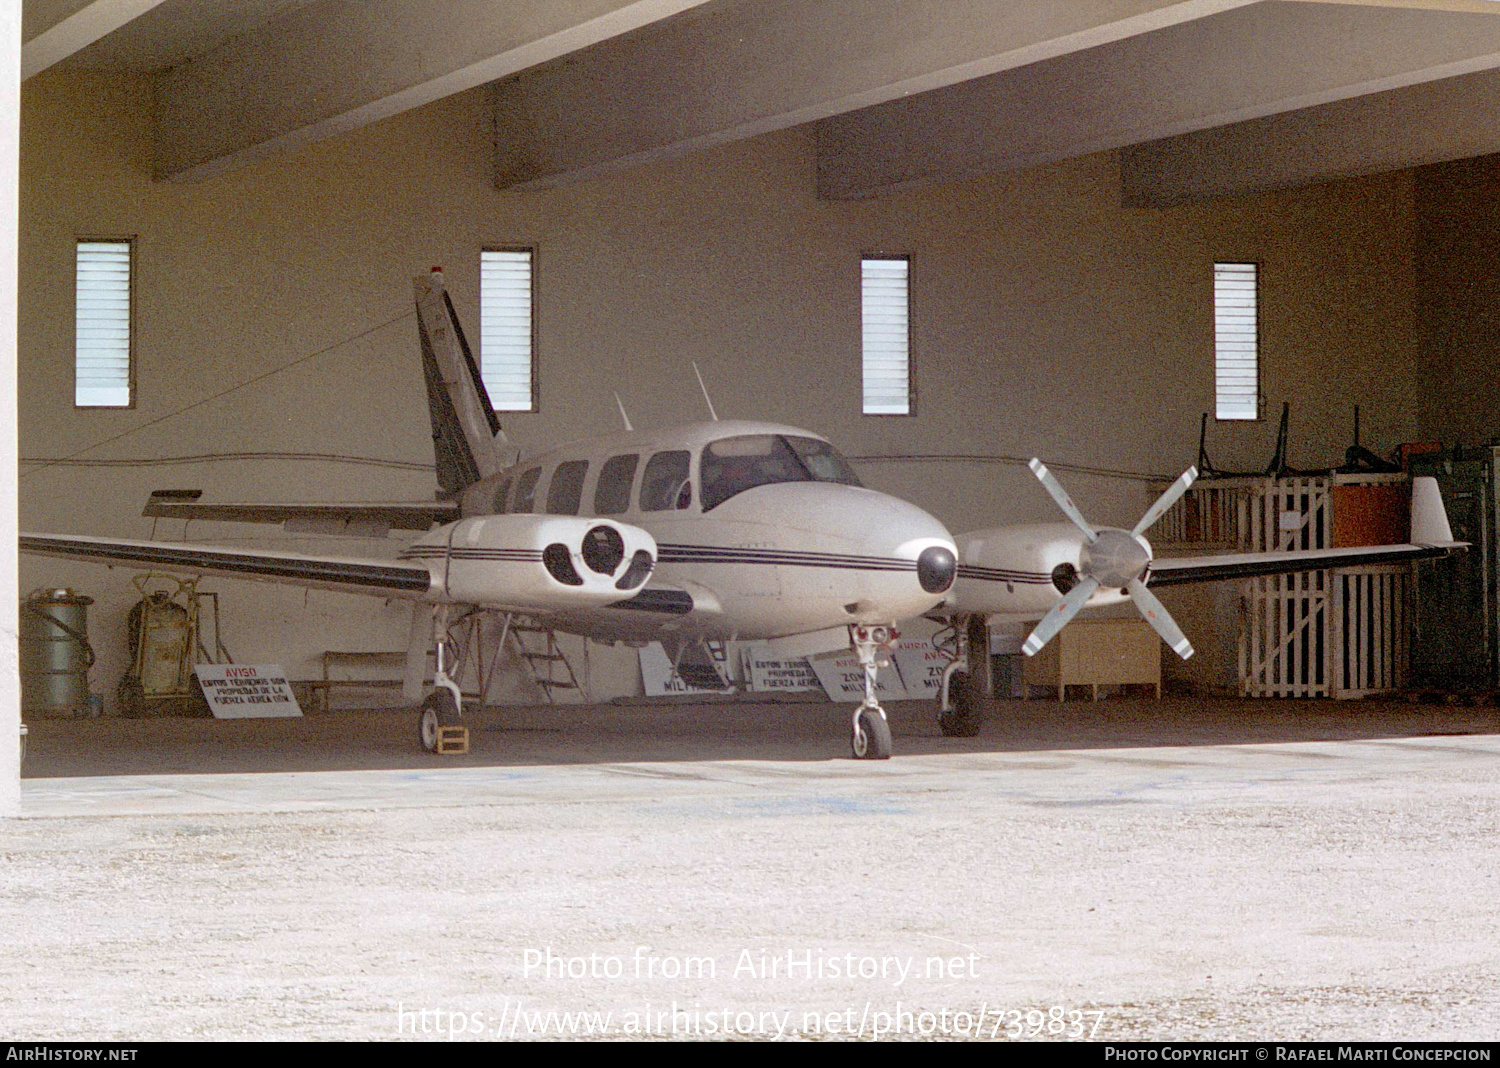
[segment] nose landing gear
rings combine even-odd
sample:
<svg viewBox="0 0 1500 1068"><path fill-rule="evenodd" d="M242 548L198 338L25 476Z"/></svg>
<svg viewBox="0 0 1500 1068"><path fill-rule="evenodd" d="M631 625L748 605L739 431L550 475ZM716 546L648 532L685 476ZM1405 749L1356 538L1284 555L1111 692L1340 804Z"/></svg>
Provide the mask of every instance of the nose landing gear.
<svg viewBox="0 0 1500 1068"><path fill-rule="evenodd" d="M894 627L851 625L849 629L852 646L864 671L865 697L853 714L851 747L855 759L885 760L891 756L892 740L887 715L874 695L878 667L889 665L892 643L900 636Z"/></svg>

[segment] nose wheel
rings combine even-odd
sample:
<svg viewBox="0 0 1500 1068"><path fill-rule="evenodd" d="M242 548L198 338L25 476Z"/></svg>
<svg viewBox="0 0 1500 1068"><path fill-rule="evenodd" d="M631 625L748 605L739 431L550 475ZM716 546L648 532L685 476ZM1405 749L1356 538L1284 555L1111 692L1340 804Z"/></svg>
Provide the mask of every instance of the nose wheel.
<svg viewBox="0 0 1500 1068"><path fill-rule="evenodd" d="M892 627L855 625L850 627L851 644L864 671L864 699L856 709L852 718L851 748L854 759L871 760L889 759L892 751L892 738L887 715L875 697L876 677L879 667L888 665L892 644L899 635Z"/></svg>

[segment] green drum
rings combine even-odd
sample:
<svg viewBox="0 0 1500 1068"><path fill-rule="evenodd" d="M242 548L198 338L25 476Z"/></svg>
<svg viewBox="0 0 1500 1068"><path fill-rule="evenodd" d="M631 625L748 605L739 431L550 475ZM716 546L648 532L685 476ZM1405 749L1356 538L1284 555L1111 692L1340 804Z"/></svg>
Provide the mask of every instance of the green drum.
<svg viewBox="0 0 1500 1068"><path fill-rule="evenodd" d="M88 672L94 661L94 654L87 637L87 608L93 600L65 588L37 590L22 602L19 622L20 666L23 713L36 716L85 716L93 713L89 691Z"/></svg>

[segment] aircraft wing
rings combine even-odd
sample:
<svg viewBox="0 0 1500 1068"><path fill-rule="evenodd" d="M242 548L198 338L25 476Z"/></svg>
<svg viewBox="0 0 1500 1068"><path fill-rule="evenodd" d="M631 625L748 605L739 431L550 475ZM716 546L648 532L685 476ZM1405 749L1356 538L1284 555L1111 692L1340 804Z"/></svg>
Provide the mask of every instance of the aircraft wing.
<svg viewBox="0 0 1500 1068"><path fill-rule="evenodd" d="M1336 568L1401 562L1426 558L1444 557L1468 547L1466 542L1448 542L1438 545L1407 544L1310 550L1231 554L1176 558L1156 558L1150 562L1145 582L1149 587L1155 587L1225 579L1238 579Z"/></svg>
<svg viewBox="0 0 1500 1068"><path fill-rule="evenodd" d="M111 565L120 564L184 573L209 574L349 592L415 599L425 598L432 586L432 574L425 564L384 560L311 556L281 552L84 536L23 533L20 537L20 551L33 554L78 559Z"/></svg>
<svg viewBox="0 0 1500 1068"><path fill-rule="evenodd" d="M431 527L459 519L458 504L450 501L277 504L251 503L204 503L200 501L202 490L158 490L151 494L142 513L144 517L251 523L281 523L291 533L343 534L382 537L390 530L428 531Z"/></svg>

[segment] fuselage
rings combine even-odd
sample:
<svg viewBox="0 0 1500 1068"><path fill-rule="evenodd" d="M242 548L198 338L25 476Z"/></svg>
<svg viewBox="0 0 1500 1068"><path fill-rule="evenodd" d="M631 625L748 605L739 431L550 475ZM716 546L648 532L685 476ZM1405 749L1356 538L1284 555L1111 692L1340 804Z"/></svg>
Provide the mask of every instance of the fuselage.
<svg viewBox="0 0 1500 1068"><path fill-rule="evenodd" d="M520 459L515 465L466 489L460 502L464 517L523 512L606 517L644 529L657 540L658 563L647 589L607 609L553 617L561 628L609 640L645 640L674 632L715 639L754 640L809 633L856 623L890 623L924 614L942 603L953 581L954 539L938 520L912 504L862 486L842 458L823 437L797 428L757 422L719 421L583 440Z"/></svg>

